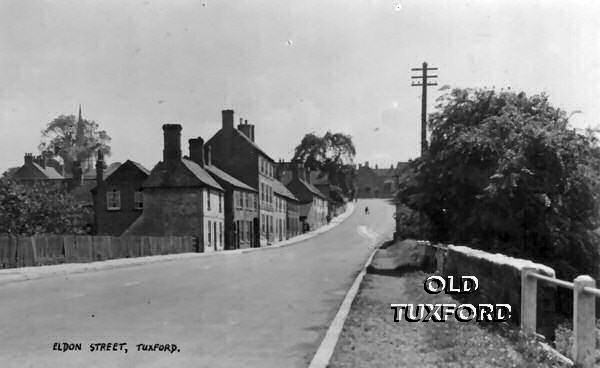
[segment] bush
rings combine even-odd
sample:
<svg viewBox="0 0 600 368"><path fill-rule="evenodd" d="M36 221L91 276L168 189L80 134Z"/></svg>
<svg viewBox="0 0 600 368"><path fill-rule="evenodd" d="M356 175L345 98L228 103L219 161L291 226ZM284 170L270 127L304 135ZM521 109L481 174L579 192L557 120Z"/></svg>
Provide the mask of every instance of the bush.
<svg viewBox="0 0 600 368"><path fill-rule="evenodd" d="M84 219L87 210L72 197L62 185L40 182L24 185L8 179L0 179L0 233L16 235L53 234L82 234L86 232Z"/></svg>
<svg viewBox="0 0 600 368"><path fill-rule="evenodd" d="M573 359L572 355L573 339L573 327L571 321L567 321L558 325L555 331L555 349L562 354L571 359ZM600 364L600 319L596 321L596 357L595 361L597 365Z"/></svg>
<svg viewBox="0 0 600 368"><path fill-rule="evenodd" d="M558 277L570 279L581 273L597 275L599 237L592 231L600 225L600 150L598 141L592 133L582 134L569 127L565 112L551 106L546 95L527 96L523 93L501 92L490 90L457 89L439 99L438 111L431 115L431 146L422 157L410 163L412 174L399 193L398 200L413 210L423 213L430 224L429 239L435 241L462 243L484 250L498 252L547 264L555 268Z"/></svg>

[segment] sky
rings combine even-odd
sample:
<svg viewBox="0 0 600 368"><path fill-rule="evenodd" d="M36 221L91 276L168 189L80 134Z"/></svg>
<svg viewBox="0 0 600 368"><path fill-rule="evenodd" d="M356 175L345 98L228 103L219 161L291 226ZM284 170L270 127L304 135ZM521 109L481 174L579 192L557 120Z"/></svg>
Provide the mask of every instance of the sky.
<svg viewBox="0 0 600 368"><path fill-rule="evenodd" d="M554 105L568 111L582 110L570 119L575 128L600 124L600 4L597 0L561 1L543 0L304 0L296 1L266 0L101 0L0 0L0 171L22 164L24 152L37 152L43 127L60 114L76 114L81 103L84 117L96 121L112 137L110 161L134 160L151 169L162 157L162 123L181 123L183 152L187 151L187 139L200 136L207 140L221 127L221 109L234 109L236 122L242 117L256 126L256 142L275 159L289 159L305 133L344 132L352 136L357 149L356 161L384 167L418 156L420 144L420 88L410 86L411 69L425 61L437 68L439 86L509 88L531 94L546 92ZM430 113L441 91L432 86L428 106Z"/></svg>

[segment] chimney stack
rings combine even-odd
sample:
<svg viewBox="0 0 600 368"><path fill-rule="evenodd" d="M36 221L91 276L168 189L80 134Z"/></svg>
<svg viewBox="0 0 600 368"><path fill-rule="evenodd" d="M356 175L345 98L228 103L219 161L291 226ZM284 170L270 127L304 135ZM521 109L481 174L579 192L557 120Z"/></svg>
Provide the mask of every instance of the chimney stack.
<svg viewBox="0 0 600 368"><path fill-rule="evenodd" d="M163 156L163 162L177 161L181 159L181 132L182 128L180 124L164 124L162 128L163 128L164 143Z"/></svg>
<svg viewBox="0 0 600 368"><path fill-rule="evenodd" d="M223 110L222 113L222 127L223 131L231 133L232 131L233 133L234 125L234 111L232 110Z"/></svg>
<svg viewBox="0 0 600 368"><path fill-rule="evenodd" d="M27 165L31 165L33 162L33 157L32 153L25 153L24 158L24 164Z"/></svg>
<svg viewBox="0 0 600 368"><path fill-rule="evenodd" d="M193 138L188 140L189 146L189 154L190 160L196 163L202 167L204 167L205 162L204 159L204 140L200 137L196 137L198 138Z"/></svg>
<svg viewBox="0 0 600 368"><path fill-rule="evenodd" d="M212 164L212 149L210 145L209 144L206 148L206 161L207 165L211 166Z"/></svg>
<svg viewBox="0 0 600 368"><path fill-rule="evenodd" d="M255 142L255 126L252 124L250 124L249 127L250 134L250 138L252 142ZM246 124L248 124L247 121L246 119Z"/></svg>
<svg viewBox="0 0 600 368"><path fill-rule="evenodd" d="M254 142L253 131L253 125L249 124L247 120L245 120L245 123L242 123L242 119L240 119L240 123L237 128L240 131L249 139Z"/></svg>
<svg viewBox="0 0 600 368"><path fill-rule="evenodd" d="M293 178L296 178L302 180L302 181L306 181L306 171L305 171L303 163L296 163L296 167L293 170Z"/></svg>
<svg viewBox="0 0 600 368"><path fill-rule="evenodd" d="M97 186L99 187L103 184L105 163L102 151L98 150L97 154L96 169L96 178Z"/></svg>
<svg viewBox="0 0 600 368"><path fill-rule="evenodd" d="M72 172L73 186L77 186L82 184L83 182L83 172L82 168L81 163L78 159L73 162L72 168Z"/></svg>

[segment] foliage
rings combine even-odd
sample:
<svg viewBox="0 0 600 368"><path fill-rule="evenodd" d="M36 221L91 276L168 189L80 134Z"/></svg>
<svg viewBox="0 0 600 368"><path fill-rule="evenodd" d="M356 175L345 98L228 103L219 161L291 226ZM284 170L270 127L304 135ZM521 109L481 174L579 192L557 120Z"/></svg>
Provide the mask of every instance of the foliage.
<svg viewBox="0 0 600 368"><path fill-rule="evenodd" d="M110 155L110 148L109 144L111 140L110 136L104 130L100 130L99 125L94 121L81 119L82 124L80 132L78 132L78 119L73 115L60 115L49 123L46 128L42 131L42 141L39 146L40 151L48 152L63 159L66 172L70 172L72 163L75 161L85 162L90 160L98 150L102 151L106 156Z"/></svg>
<svg viewBox="0 0 600 368"><path fill-rule="evenodd" d="M427 225L424 225L422 219L417 211L412 210L403 204L399 204L396 206L395 219L398 225L396 227L397 230L396 235L399 239L421 239L423 234L427 232Z"/></svg>
<svg viewBox="0 0 600 368"><path fill-rule="evenodd" d="M589 130L585 135L569 128L567 113L551 106L546 95L528 96L507 91L456 89L438 99L437 111L430 116L431 144L424 156L410 163L414 173L401 189L398 200L426 216L431 225L430 240L468 243L481 249L501 252L546 263L555 267L561 277L570 278L582 273L596 274L598 236L593 231L600 223L598 200L600 192L600 151L597 140Z"/></svg>
<svg viewBox="0 0 600 368"><path fill-rule="evenodd" d="M314 132L306 134L299 145L295 149L293 160L303 162L308 169L312 170L326 170L331 164L340 167L346 164L351 164L356 154L356 151L351 136L341 133L332 133L328 130L325 135L321 137L317 136Z"/></svg>
<svg viewBox="0 0 600 368"><path fill-rule="evenodd" d="M296 148L292 161L297 162L302 162L306 168L312 171L320 170L328 173L333 184L340 186L345 193L351 192L351 179L354 174L354 167L353 162L356 154L356 150L351 136L341 133L332 133L328 130L322 137L315 134L315 132L306 134Z"/></svg>
<svg viewBox="0 0 600 368"><path fill-rule="evenodd" d="M556 350L563 355L571 359L573 359L572 353L573 341L574 343L572 321L567 321L558 325L555 331L555 340L554 342ZM596 341L595 360L596 364L600 363L600 319L596 321Z"/></svg>
<svg viewBox="0 0 600 368"><path fill-rule="evenodd" d="M84 224L85 209L78 203L60 185L40 182L28 185L19 184L14 181L6 179L0 179L0 233L18 235L49 234L72 234L85 233Z"/></svg>

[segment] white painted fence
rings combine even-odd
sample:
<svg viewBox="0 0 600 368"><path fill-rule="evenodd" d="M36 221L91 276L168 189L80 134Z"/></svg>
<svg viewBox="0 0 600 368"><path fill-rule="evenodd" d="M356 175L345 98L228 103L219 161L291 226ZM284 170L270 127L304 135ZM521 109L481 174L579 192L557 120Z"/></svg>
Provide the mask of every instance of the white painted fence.
<svg viewBox="0 0 600 368"><path fill-rule="evenodd" d="M596 335L596 297L600 297L600 289L596 289L596 281L588 275L580 275L571 282L558 279L538 273L534 268L523 268L521 275L521 329L527 334L534 335L536 331L537 284L539 280L573 290L573 345L572 356L574 363L583 368L590 368L595 365Z"/></svg>

